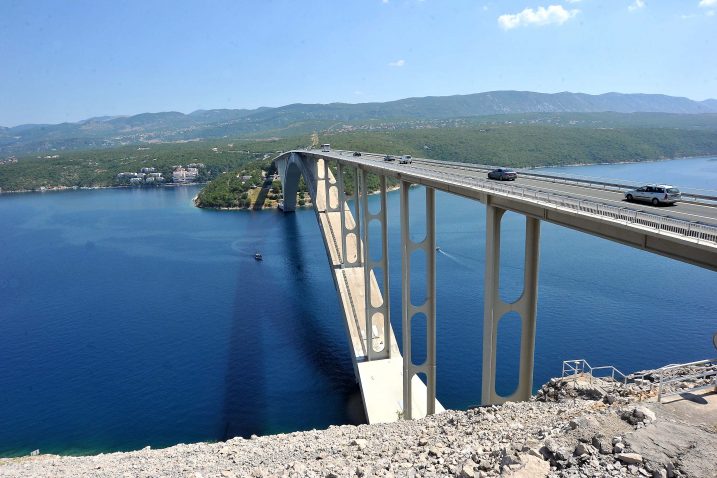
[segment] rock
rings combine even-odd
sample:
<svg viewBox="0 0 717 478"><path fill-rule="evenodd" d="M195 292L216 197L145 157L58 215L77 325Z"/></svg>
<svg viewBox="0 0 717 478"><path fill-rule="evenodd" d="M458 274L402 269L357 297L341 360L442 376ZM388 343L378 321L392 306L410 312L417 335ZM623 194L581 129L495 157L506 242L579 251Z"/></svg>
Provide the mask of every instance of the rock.
<svg viewBox="0 0 717 478"><path fill-rule="evenodd" d="M431 447L429 450L429 455L437 457L439 457L442 455L442 451L440 448L436 447Z"/></svg>
<svg viewBox="0 0 717 478"><path fill-rule="evenodd" d="M618 454L623 452L625 448L624 444L620 442L617 442L613 447L613 453L618 453Z"/></svg>
<svg viewBox="0 0 717 478"><path fill-rule="evenodd" d="M590 454L590 452L588 448L585 444L581 442L575 447L574 454L577 456L585 455L586 454Z"/></svg>
<svg viewBox="0 0 717 478"><path fill-rule="evenodd" d="M617 455L617 459L622 462L629 465L632 464L642 463L643 461L642 456L636 453L621 453Z"/></svg>
<svg viewBox="0 0 717 478"><path fill-rule="evenodd" d="M354 445L358 447L359 450L363 450L366 448L367 444L367 440L365 439L355 439L350 442L350 445Z"/></svg>
<svg viewBox="0 0 717 478"><path fill-rule="evenodd" d="M547 450L551 453L554 454L557 452L558 448L558 444L551 438L549 438L545 440L544 445Z"/></svg>
<svg viewBox="0 0 717 478"><path fill-rule="evenodd" d="M665 468L661 468L661 469L653 471L652 476L654 478L668 478L668 474L666 469Z"/></svg>
<svg viewBox="0 0 717 478"><path fill-rule="evenodd" d="M457 474L458 478L474 478L476 475L475 471L476 463L469 459L461 465Z"/></svg>
<svg viewBox="0 0 717 478"><path fill-rule="evenodd" d="M613 447L610 439L609 441L603 434L598 434L593 436L592 441L592 445L602 454L612 454L613 450Z"/></svg>
<svg viewBox="0 0 717 478"><path fill-rule="evenodd" d="M566 461L570 459L571 455L570 451L566 448L561 447L556 451L555 456L557 460Z"/></svg>
<svg viewBox="0 0 717 478"><path fill-rule="evenodd" d="M641 417L642 420L652 422L656 420L656 414L651 410L643 406L639 406L634 409L633 415L637 417Z"/></svg>

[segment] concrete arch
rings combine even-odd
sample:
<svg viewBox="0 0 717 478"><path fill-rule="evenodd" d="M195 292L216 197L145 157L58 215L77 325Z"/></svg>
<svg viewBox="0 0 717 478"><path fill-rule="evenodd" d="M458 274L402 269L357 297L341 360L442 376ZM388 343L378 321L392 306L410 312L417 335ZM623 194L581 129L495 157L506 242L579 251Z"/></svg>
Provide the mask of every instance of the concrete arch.
<svg viewBox="0 0 717 478"><path fill-rule="evenodd" d="M316 161L307 161L303 156L298 153L292 152L281 156L275 160L279 173L283 191L283 211L288 212L295 211L296 205L296 197L298 190L300 177L303 177L311 196L314 201L316 200Z"/></svg>

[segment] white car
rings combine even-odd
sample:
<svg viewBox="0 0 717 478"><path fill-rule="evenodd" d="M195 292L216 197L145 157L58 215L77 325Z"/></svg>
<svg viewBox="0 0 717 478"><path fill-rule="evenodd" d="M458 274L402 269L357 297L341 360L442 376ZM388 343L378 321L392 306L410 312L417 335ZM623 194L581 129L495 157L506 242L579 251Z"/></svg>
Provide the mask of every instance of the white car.
<svg viewBox="0 0 717 478"><path fill-rule="evenodd" d="M412 162L412 156L410 155L403 155L398 159L399 164L411 164Z"/></svg>
<svg viewBox="0 0 717 478"><path fill-rule="evenodd" d="M653 184L644 186L631 190L625 192L625 199L628 201L641 201L648 202L655 206L662 204L672 204L681 199L681 193L678 189L670 185L659 185Z"/></svg>

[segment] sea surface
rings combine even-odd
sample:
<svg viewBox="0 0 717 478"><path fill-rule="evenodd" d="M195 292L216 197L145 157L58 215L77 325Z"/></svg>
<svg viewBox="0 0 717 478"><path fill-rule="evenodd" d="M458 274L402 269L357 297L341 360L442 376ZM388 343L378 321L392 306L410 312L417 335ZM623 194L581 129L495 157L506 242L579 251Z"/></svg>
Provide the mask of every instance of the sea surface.
<svg viewBox="0 0 717 478"><path fill-rule="evenodd" d="M152 447L327 427L332 424L361 423L364 419L338 303L314 213L306 209L295 213L199 210L191 205L198 187L148 189L117 189L0 195L0 456L22 455L39 448L44 453L81 454ZM717 331L717 277L716 273L546 223L542 225L535 386L560 373L562 360L584 358L594 366L612 364L625 372L712 357L711 334ZM437 197L437 309L438 397L447 408L465 408L480 403L485 210L481 204L438 192ZM672 183L680 187L714 189L717 184L717 157L662 162L564 168L570 174ZM509 212L504 219L501 296L515 300L522 287L524 218ZM400 255L399 194L389 194L390 271L392 320L400 342ZM509 393L517 384L517 319L501 321L498 392ZM412 227L422 230L422 188L413 189ZM418 269L412 277L417 297L424 285ZM264 255L262 263L254 260L256 250Z"/></svg>

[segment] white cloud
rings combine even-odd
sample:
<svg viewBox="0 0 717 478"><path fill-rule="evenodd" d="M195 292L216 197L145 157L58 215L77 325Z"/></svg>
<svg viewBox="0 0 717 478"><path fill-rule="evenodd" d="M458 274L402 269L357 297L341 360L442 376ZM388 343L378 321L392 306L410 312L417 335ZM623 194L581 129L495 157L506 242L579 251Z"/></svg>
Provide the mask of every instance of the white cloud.
<svg viewBox="0 0 717 478"><path fill-rule="evenodd" d="M567 3L577 3L581 2L581 0L566 0Z"/></svg>
<svg viewBox="0 0 717 478"><path fill-rule="evenodd" d="M645 5L645 0L635 0L634 3L629 6L628 5L628 10L632 12L640 9L644 7Z"/></svg>
<svg viewBox="0 0 717 478"><path fill-rule="evenodd" d="M386 4L389 3L389 0L382 0L382 3Z"/></svg>
<svg viewBox="0 0 717 478"><path fill-rule="evenodd" d="M401 59L388 63L388 66L393 67L402 67L406 64L405 60Z"/></svg>
<svg viewBox="0 0 717 478"><path fill-rule="evenodd" d="M715 15L715 11L713 10L711 10L706 13L706 16L710 16L710 17Z"/></svg>
<svg viewBox="0 0 717 478"><path fill-rule="evenodd" d="M506 30L512 29L521 26L533 25L542 26L552 24L561 25L579 13L577 9L568 11L562 5L551 5L546 8L541 6L534 10L531 8L527 8L516 14L505 14L498 17L498 22L501 27Z"/></svg>
<svg viewBox="0 0 717 478"><path fill-rule="evenodd" d="M713 7L717 7L717 0L700 0L699 5L699 7L708 8Z"/></svg>

